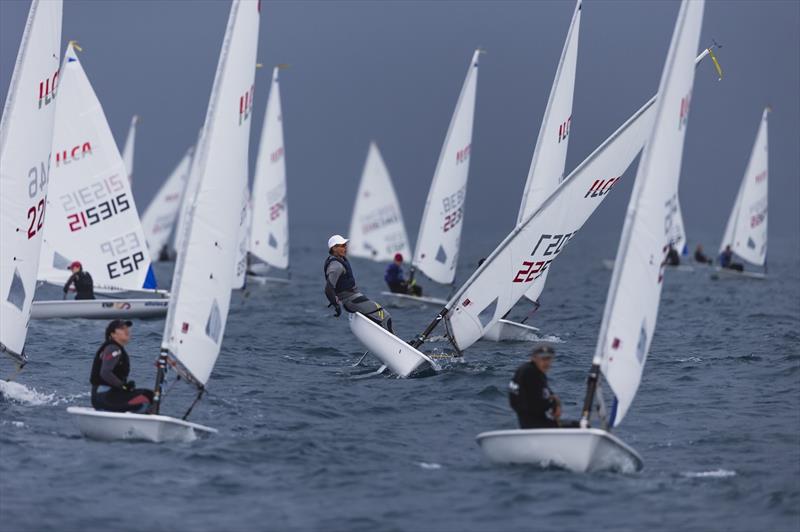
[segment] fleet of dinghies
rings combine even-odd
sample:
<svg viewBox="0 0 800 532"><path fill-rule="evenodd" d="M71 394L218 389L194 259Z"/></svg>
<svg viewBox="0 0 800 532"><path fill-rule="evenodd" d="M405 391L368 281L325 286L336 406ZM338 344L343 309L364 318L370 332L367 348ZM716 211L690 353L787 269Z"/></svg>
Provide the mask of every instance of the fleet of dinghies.
<svg viewBox="0 0 800 532"><path fill-rule="evenodd" d="M71 41L60 61L62 0L32 0L0 126L0 243L1 349L21 367L27 360L24 348L30 318L166 317L156 375L153 406L148 414L110 412L72 406L67 409L84 436L100 440L189 441L217 430L186 420L204 393L221 349L233 291L251 282L289 281L289 240L287 184L279 67L273 68L251 190L248 184L248 161L261 7L259 2L233 0L203 127L199 136L161 186L140 220L131 189L137 117L132 118L122 154L113 138L106 116L78 57L79 46ZM537 306L556 260L642 152L618 247L596 347L589 371L580 422L575 428L502 430L480 433L476 439L487 458L494 463L529 463L583 472L603 470L636 471L644 464L637 452L612 433L627 414L637 393L654 333L669 247L687 254L686 234L677 191L697 63L710 56L721 79L721 70L710 48L697 55L705 0L682 0L657 92L566 176L583 0L576 1L539 130L514 227L464 283L455 288L471 154L480 49L474 50L436 165L413 252L391 176L375 142L370 143L350 221L350 256L387 263L397 252L411 257L411 279L420 274L453 289L449 299L382 292L385 297L440 306L427 327L407 343L358 312L350 315L350 331L385 367L401 379L440 371L439 363L421 349L440 325L456 357L480 340L524 340L539 329L507 318L523 297ZM766 271L767 238L767 107L720 246ZM76 259L92 272L96 292L114 294L116 299L33 301L37 282L63 286ZM171 378L194 386L197 397L182 417L163 415L163 389ZM176 259L170 294L157 290L152 261ZM715 276L765 278L761 273L717 269ZM613 398L607 408L603 384Z"/></svg>

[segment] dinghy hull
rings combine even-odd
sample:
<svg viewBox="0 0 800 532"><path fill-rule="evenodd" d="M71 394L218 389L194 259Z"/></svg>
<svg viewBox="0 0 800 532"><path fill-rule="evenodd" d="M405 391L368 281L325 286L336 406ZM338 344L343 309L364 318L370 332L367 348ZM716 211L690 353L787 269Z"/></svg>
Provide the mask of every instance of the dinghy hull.
<svg viewBox="0 0 800 532"><path fill-rule="evenodd" d="M495 325L486 330L483 337L484 340L499 342L506 341L529 341L535 339L531 336L539 332L538 328L520 323L504 319L499 319Z"/></svg>
<svg viewBox="0 0 800 532"><path fill-rule="evenodd" d="M443 299L433 297L421 296L415 296L407 294L397 293L386 291L382 291L381 295L389 299L398 304L407 303L416 303L440 307L444 307L447 303L447 301Z"/></svg>
<svg viewBox="0 0 800 532"><path fill-rule="evenodd" d="M416 371L423 368L427 365L435 369L436 365L430 358L399 338L390 333L371 320L359 313L350 314L350 326L353 333L371 353L393 372L400 377L406 378Z"/></svg>
<svg viewBox="0 0 800 532"><path fill-rule="evenodd" d="M289 279L262 275L247 274L246 280L247 284L263 285L272 284L290 284L291 282Z"/></svg>
<svg viewBox="0 0 800 532"><path fill-rule="evenodd" d="M33 301L30 319L78 318L93 319L140 318L157 318L166 316L169 302L168 298L158 299L121 299L67 300Z"/></svg>
<svg viewBox="0 0 800 532"><path fill-rule="evenodd" d="M485 455L493 464L520 464L537 465L544 468L556 467L579 473L610 471L630 473L642 470L643 462L637 452L607 431L592 428L584 429L522 429L485 432L478 435L476 439Z"/></svg>
<svg viewBox="0 0 800 532"><path fill-rule="evenodd" d="M739 271L727 268L715 267L714 271L711 274L711 278L715 280L736 279L766 280L767 278L766 274L759 272Z"/></svg>
<svg viewBox="0 0 800 532"><path fill-rule="evenodd" d="M102 441L142 441L155 443L176 442L190 442L195 440L199 437L217 433L216 429L163 415L145 415L141 414L98 411L88 407L68 407L67 412L73 416L82 435L87 438Z"/></svg>

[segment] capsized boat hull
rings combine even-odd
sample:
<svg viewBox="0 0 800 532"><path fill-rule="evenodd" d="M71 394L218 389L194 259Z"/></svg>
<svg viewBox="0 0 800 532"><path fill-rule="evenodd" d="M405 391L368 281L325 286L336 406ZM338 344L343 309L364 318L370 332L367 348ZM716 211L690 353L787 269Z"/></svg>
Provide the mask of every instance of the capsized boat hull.
<svg viewBox="0 0 800 532"><path fill-rule="evenodd" d="M731 279L742 279L763 280L767 280L767 274L760 272L740 271L727 268L715 267L714 271L711 274L711 278L716 280Z"/></svg>
<svg viewBox="0 0 800 532"><path fill-rule="evenodd" d="M406 378L416 371L423 368L427 365L435 369L437 367L432 359L372 321L359 313L350 314L350 328L353 333L369 351L373 355L395 374L401 377Z"/></svg>
<svg viewBox="0 0 800 532"><path fill-rule="evenodd" d="M407 294L397 293L386 291L381 292L381 294L384 298L387 298L395 303L417 303L439 307L443 307L447 304L446 300L438 298L425 296L415 296Z"/></svg>
<svg viewBox="0 0 800 532"><path fill-rule="evenodd" d="M484 454L494 464L523 464L536 465L544 468L556 467L579 473L606 471L615 471L625 473L632 473L642 469L644 463L638 453L615 436L605 430L594 428L572 428L557 429L521 429L492 431L479 434L476 439Z"/></svg>
<svg viewBox="0 0 800 532"><path fill-rule="evenodd" d="M522 341L531 340L533 335L539 332L539 328L504 319L500 319L484 333L483 339L496 342L509 341Z"/></svg>
<svg viewBox="0 0 800 532"><path fill-rule="evenodd" d="M77 318L94 319L139 318L157 318L166 316L169 303L169 298L161 298L157 299L105 299L83 300L50 300L33 302L31 312L31 319Z"/></svg>
<svg viewBox="0 0 800 532"><path fill-rule="evenodd" d="M155 443L176 442L190 442L195 440L199 437L218 433L216 429L183 420L161 415L152 415L99 411L86 407L68 407L67 411L73 418L83 436L90 439L104 441L142 441Z"/></svg>

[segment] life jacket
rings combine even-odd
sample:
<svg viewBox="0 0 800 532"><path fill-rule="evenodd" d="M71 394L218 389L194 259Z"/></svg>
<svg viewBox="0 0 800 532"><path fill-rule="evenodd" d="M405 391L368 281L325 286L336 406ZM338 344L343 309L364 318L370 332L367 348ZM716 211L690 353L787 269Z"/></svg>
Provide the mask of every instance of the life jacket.
<svg viewBox="0 0 800 532"><path fill-rule="evenodd" d="M355 280L351 266L349 262L346 258L336 257L331 255L325 260L324 273L327 281L327 270L332 261L338 261L345 269L345 273L340 276L335 286L333 287L336 294L346 291L353 291L356 286Z"/></svg>
<svg viewBox="0 0 800 532"><path fill-rule="evenodd" d="M101 355L108 346L114 346L120 350L119 359L113 371L114 375L124 383L127 379L130 372L130 362L128 354L122 346L114 341L109 339L104 342L97 351L95 355L91 371L90 382L93 386L110 385L102 379L101 375L102 359Z"/></svg>

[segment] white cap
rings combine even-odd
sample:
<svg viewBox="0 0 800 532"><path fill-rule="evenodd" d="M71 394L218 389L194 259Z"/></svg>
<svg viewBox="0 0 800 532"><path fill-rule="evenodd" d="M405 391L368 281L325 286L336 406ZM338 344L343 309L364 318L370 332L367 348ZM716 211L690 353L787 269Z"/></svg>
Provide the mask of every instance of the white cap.
<svg viewBox="0 0 800 532"><path fill-rule="evenodd" d="M346 244L349 240L337 234L330 237L328 241L328 247L329 251L333 246L339 245Z"/></svg>

